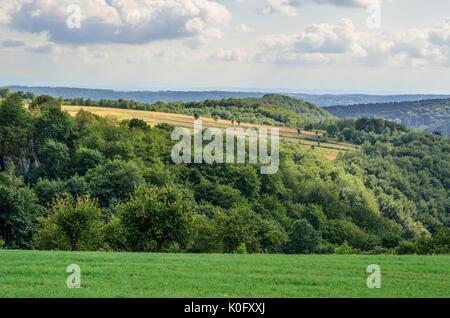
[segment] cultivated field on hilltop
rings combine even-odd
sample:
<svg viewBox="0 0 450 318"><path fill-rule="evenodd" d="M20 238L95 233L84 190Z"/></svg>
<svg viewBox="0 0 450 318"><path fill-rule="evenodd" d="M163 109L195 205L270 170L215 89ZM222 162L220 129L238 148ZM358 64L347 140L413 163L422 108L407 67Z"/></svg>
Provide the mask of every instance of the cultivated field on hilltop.
<svg viewBox="0 0 450 318"><path fill-rule="evenodd" d="M194 117L188 115L169 113L134 110L102 107L70 106L66 105L61 108L74 117L81 109L103 117L115 117L120 120L124 120L136 118L141 119L151 125L155 125L161 123L165 123L176 126L192 129L194 124ZM356 149L355 145L333 142L324 142L313 140L323 135L321 132L303 130L299 133L295 128L281 127L276 127L280 129L280 136L282 140L289 142L293 142L301 144L305 146L313 146L318 148L320 152L326 159L335 160L340 152L350 150ZM207 118L201 117L204 128L213 127L218 127L224 129L231 127L238 127L237 125L227 120L215 120L211 118ZM246 123L241 123L239 127L248 128L275 128L272 126L268 126Z"/></svg>
<svg viewBox="0 0 450 318"><path fill-rule="evenodd" d="M235 297L450 297L450 274L450 256L413 256L289 255L238 255L152 254L112 253L95 252L87 253L20 251L0 251L0 297L200 297L218 297L222 298ZM81 269L81 289L68 289L66 285L67 276L66 267L71 264L78 264ZM368 289L366 267L371 264L378 264L381 268L381 289Z"/></svg>

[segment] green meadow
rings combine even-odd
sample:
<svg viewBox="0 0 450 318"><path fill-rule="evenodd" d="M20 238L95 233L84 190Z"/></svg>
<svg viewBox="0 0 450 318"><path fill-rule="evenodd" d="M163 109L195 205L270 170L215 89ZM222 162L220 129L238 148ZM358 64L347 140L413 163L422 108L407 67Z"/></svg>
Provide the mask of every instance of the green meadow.
<svg viewBox="0 0 450 318"><path fill-rule="evenodd" d="M450 256L388 256L286 255L150 254L89 252L59 252L13 251L1 250L0 255L0 297L160 297L164 298L177 297L261 298L270 297L450 297ZM368 275L365 270L369 264L380 264L382 285L380 289L369 289L366 283ZM65 270L69 264L78 264L81 269L81 289L69 289L65 283L69 274Z"/></svg>

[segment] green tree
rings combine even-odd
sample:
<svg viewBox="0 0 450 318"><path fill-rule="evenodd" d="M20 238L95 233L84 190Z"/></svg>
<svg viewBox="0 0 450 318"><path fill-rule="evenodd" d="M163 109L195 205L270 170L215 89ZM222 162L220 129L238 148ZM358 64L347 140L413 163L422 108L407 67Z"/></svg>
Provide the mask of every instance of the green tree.
<svg viewBox="0 0 450 318"><path fill-rule="evenodd" d="M136 186L145 182L140 169L133 161L127 162L119 160L115 160L113 161L109 161L94 168L88 171L86 175L86 179L90 187L91 192L96 199L97 197L102 207L108 207L112 202L129 199Z"/></svg>
<svg viewBox="0 0 450 318"><path fill-rule="evenodd" d="M38 155L40 162L40 166L36 167L32 173L32 180L40 177L44 178L45 177L52 179L62 179L66 178L69 174L69 169L70 157L69 148L65 144L49 139L39 148Z"/></svg>
<svg viewBox="0 0 450 318"><path fill-rule="evenodd" d="M305 206L300 213L301 217L305 219L313 226L315 230L320 231L322 230L325 225L327 221L327 219L325 215L321 206L316 204L311 204L306 206Z"/></svg>
<svg viewBox="0 0 450 318"><path fill-rule="evenodd" d="M323 237L331 243L336 244L342 244L347 241L351 246L363 250L368 250L373 247L368 234L366 233L356 225L349 221L345 220L330 220L326 225L324 230Z"/></svg>
<svg viewBox="0 0 450 318"><path fill-rule="evenodd" d="M73 168L74 168L76 173L80 175L85 175L88 170L94 168L101 163L104 162L104 158L101 152L97 150L82 147L82 148L77 149L75 155Z"/></svg>
<svg viewBox="0 0 450 318"><path fill-rule="evenodd" d="M35 143L38 148L48 140L51 139L57 142L63 143L72 148L75 135L75 122L68 114L56 108L51 108L43 111L41 115L34 120L33 129L33 136Z"/></svg>
<svg viewBox="0 0 450 318"><path fill-rule="evenodd" d="M0 186L0 238L5 242L5 246L9 248L30 248L31 237L38 228L37 218L43 214L43 208L38 204L38 200L34 192L26 188L20 188Z"/></svg>
<svg viewBox="0 0 450 318"><path fill-rule="evenodd" d="M56 109L60 109L61 105L60 101L50 96L46 95L42 95L34 98L31 103L30 106L31 109L39 108L42 110L54 108Z"/></svg>
<svg viewBox="0 0 450 318"><path fill-rule="evenodd" d="M103 242L101 236L103 224L103 212L96 201L87 196L74 199L71 195L66 195L58 198L51 207L47 217L39 218L41 228L34 237L35 246L39 249L70 249L71 251L91 249L94 250L102 246Z"/></svg>
<svg viewBox="0 0 450 318"><path fill-rule="evenodd" d="M190 204L183 196L180 192L173 188L167 187L160 188L153 186L147 185L138 187L132 197L128 202L119 205L117 209L126 233L127 243L130 250L137 251L154 251L161 252L167 249L173 244L178 244L181 248L185 248L189 241L192 229L193 217L193 210Z"/></svg>
<svg viewBox="0 0 450 318"><path fill-rule="evenodd" d="M200 214L196 214L194 217L193 228L193 240L192 245L189 251L196 253L223 253L223 246L221 238L216 224L213 219L211 219L204 215Z"/></svg>
<svg viewBox="0 0 450 318"><path fill-rule="evenodd" d="M10 95L10 90L7 88L0 88L0 98L4 98L8 97L9 93Z"/></svg>
<svg viewBox="0 0 450 318"><path fill-rule="evenodd" d="M65 181L64 184L64 191L68 193L75 197L85 196L91 194L90 191L89 186L84 177L82 176L75 175Z"/></svg>
<svg viewBox="0 0 450 318"><path fill-rule="evenodd" d="M245 206L239 206L224 213L215 215L219 233L222 239L225 253L236 253L240 246L245 246L247 252L254 253L261 251L260 237L258 236L258 232L260 224L260 221L257 215L249 208Z"/></svg>
<svg viewBox="0 0 450 318"><path fill-rule="evenodd" d="M150 127L148 125L146 122L140 119L139 119L133 118L135 119L131 119L128 124L129 129L139 129L144 131L148 131Z"/></svg>
<svg viewBox="0 0 450 318"><path fill-rule="evenodd" d="M9 158L14 159L21 159L26 157L31 151L30 142L31 116L23 106L21 97L16 94L12 94L0 103L0 164L3 171L6 171L7 167L7 161Z"/></svg>
<svg viewBox="0 0 450 318"><path fill-rule="evenodd" d="M304 220L298 220L293 223L293 228L289 236L289 241L287 244L286 252L294 254L310 254L315 252L318 250L320 243L320 237L318 233L314 228L308 221Z"/></svg>
<svg viewBox="0 0 450 318"><path fill-rule="evenodd" d="M64 192L64 183L59 180L50 180L46 178L38 180L33 189L39 199L39 203L44 206L49 206L52 202L55 199Z"/></svg>

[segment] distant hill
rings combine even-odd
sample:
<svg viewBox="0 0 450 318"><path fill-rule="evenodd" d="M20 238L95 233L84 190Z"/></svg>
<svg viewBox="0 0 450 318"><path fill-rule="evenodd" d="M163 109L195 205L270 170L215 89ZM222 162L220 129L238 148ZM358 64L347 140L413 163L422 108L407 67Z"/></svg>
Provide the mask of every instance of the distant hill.
<svg viewBox="0 0 450 318"><path fill-rule="evenodd" d="M378 117L402 123L411 128L418 128L433 132L440 132L446 135L450 135L450 99L440 99L436 100L426 100L411 102L391 103L369 104L347 106L331 107L325 108L327 111L340 118L351 118Z"/></svg>
<svg viewBox="0 0 450 318"><path fill-rule="evenodd" d="M154 103L160 101L164 102L179 101L187 102L202 101L209 99L242 98L262 97L267 93L261 92L243 92L221 91L121 91L98 89L72 88L64 87L36 87L14 86L7 86L13 91L18 91L31 92L37 95L48 95L56 97L71 98L87 98L99 100L103 99L110 100L117 100L121 99L132 100L145 103ZM322 107L329 106L371 103L382 103L446 98L450 98L450 95L375 95L353 94L313 94L283 93L285 95L304 100Z"/></svg>
<svg viewBox="0 0 450 318"><path fill-rule="evenodd" d="M310 125L332 121L335 117L323 109L309 102L287 96L275 94L267 94L262 97L242 98L209 99L204 101L184 102L170 102L142 103L130 100L98 100L80 98L64 99L65 105L80 106L91 106L150 111L201 116L219 119L232 120L241 122L271 125L277 125L293 127L313 127Z"/></svg>
<svg viewBox="0 0 450 318"><path fill-rule="evenodd" d="M377 95L355 94L342 94L344 95L336 94L313 95L307 94L287 94L287 95L305 100L322 107L342 106L351 105L365 104L384 103L405 102L438 99L443 99L450 98L450 95L415 94L411 95L407 94L401 95Z"/></svg>
<svg viewBox="0 0 450 318"><path fill-rule="evenodd" d="M132 100L145 103L154 103L159 101L163 102L182 101L188 102L193 101L200 101L208 99L236 98L255 97L263 97L263 93L230 92L220 91L140 91L120 91L101 89L69 88L65 87L34 87L12 86L8 86L6 87L13 91L18 91L31 92L37 95L49 95L55 97L62 97L67 99L74 98L88 98L98 100L117 100L121 99Z"/></svg>

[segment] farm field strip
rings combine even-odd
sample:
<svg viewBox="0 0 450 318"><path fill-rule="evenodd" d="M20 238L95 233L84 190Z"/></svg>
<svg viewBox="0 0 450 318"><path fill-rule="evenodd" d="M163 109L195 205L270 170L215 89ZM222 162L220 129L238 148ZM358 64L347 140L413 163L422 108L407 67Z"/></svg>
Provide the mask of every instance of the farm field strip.
<svg viewBox="0 0 450 318"><path fill-rule="evenodd" d="M99 107L63 106L63 109L73 116L82 109L103 117L115 117L119 119L126 119L139 118L151 125L155 125L161 123L165 123L176 126L193 129L194 116L180 114L166 113L123 109ZM298 143L308 146L313 146L324 149L333 150L333 152L326 154L329 159L336 159L338 152L358 149L353 145L343 143L314 141L309 139L318 135L315 131L304 131L303 129L299 135L296 129L284 127L277 127L280 131L280 136L283 141ZM235 126L231 121L221 120L216 120L202 117L203 128L216 127L223 129ZM274 128L273 126L269 126L246 123L242 123L239 127L246 128Z"/></svg>

